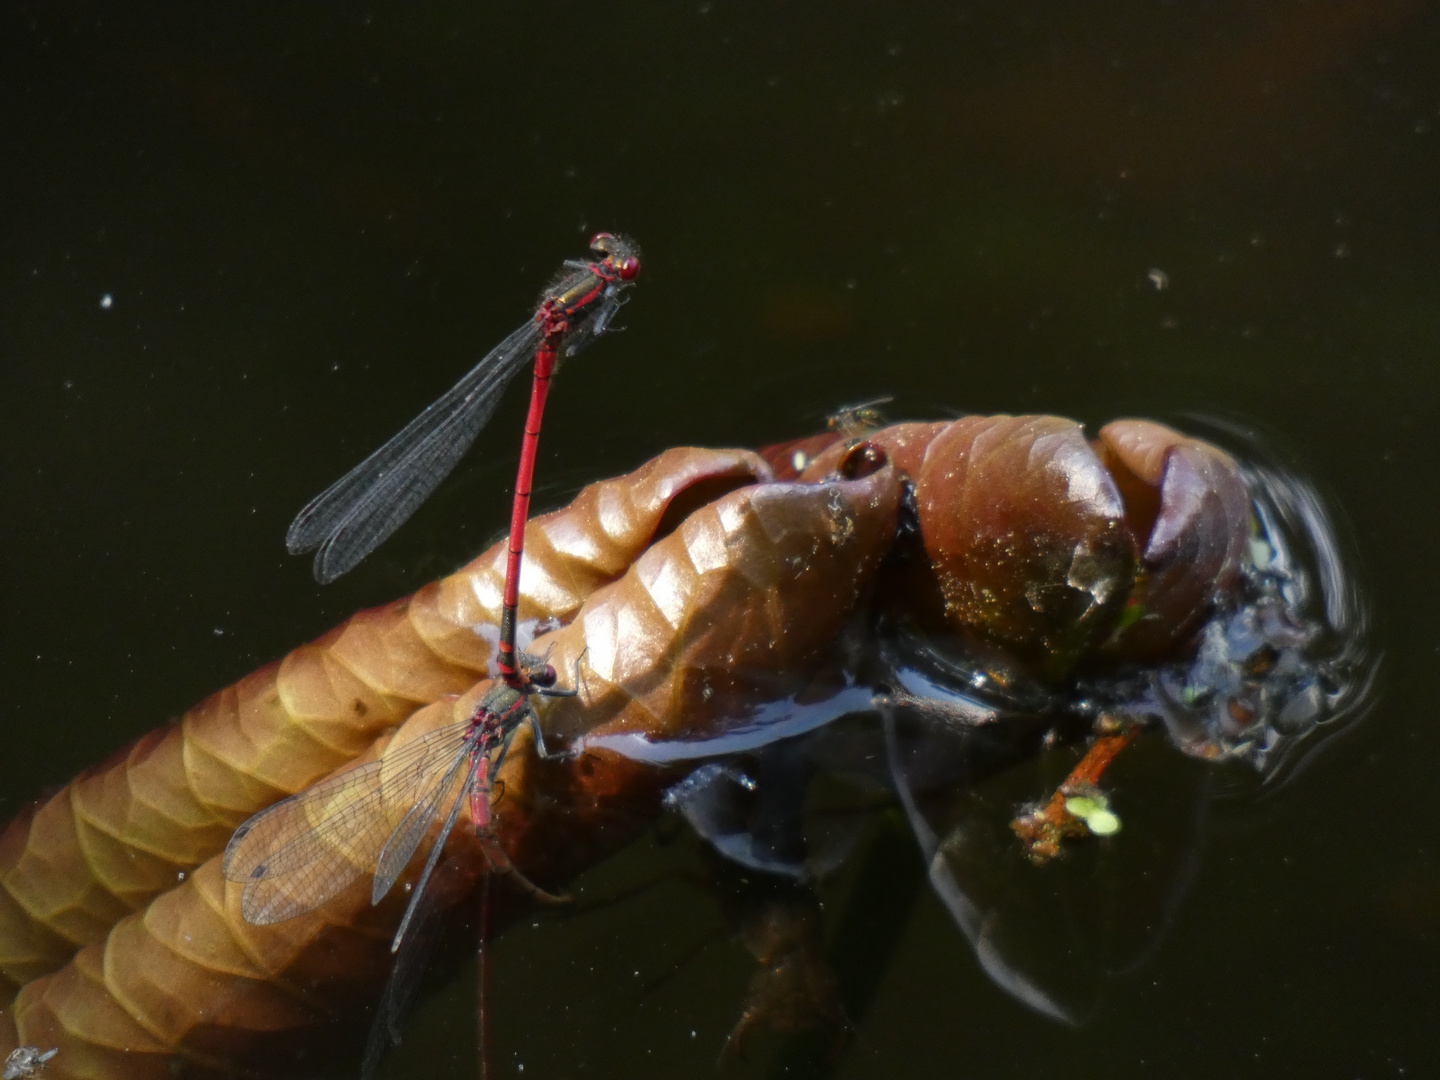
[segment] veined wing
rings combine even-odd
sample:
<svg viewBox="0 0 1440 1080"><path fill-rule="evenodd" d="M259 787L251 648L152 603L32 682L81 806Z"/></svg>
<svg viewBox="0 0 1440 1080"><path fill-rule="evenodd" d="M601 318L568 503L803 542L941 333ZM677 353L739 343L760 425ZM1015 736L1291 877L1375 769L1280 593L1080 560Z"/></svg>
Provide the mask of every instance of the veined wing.
<svg viewBox="0 0 1440 1080"><path fill-rule="evenodd" d="M388 836L377 859L372 888L372 903L378 903L389 891L436 820L446 797L454 791L456 777L464 771L468 777L471 769L466 769L469 754L461 753L456 755L453 762L442 778L406 815ZM464 794L463 790L454 796L457 802ZM443 836L436 844L443 844Z"/></svg>
<svg viewBox="0 0 1440 1080"><path fill-rule="evenodd" d="M541 337L539 326L531 319L502 341L444 395L429 406L397 434L301 510L287 532L287 548L293 555L318 547L314 567L315 579L326 584L349 570L396 530L446 477L494 413L506 385L529 361Z"/></svg>
<svg viewBox="0 0 1440 1080"><path fill-rule="evenodd" d="M455 824L465 800L464 796L474 782L481 760L481 755L467 755L464 780L452 803L451 808L432 846L423 869L415 884L412 895L392 942L391 951L397 953L420 907L421 897L426 893L428 884Z"/></svg>
<svg viewBox="0 0 1440 1080"><path fill-rule="evenodd" d="M438 938L434 891L428 885L456 821L466 793L475 780L480 762L479 755L465 755L469 762L463 773L463 781L418 880L392 943L396 959L373 1021L361 1073L362 1080L370 1080L374 1075L381 1057L389 1046L400 1042L402 1021L412 1005L430 961ZM402 940L409 940L408 947L401 949ZM458 761L451 774L460 768ZM447 778L453 783L453 774Z"/></svg>
<svg viewBox="0 0 1440 1080"><path fill-rule="evenodd" d="M389 809L421 803L462 755L469 721L435 730L406 743L381 759L326 779L254 816L239 827L227 846L222 865L226 878L246 885L242 899L242 915L249 923L263 925L283 921L318 907L364 873L372 872L392 828Z"/></svg>

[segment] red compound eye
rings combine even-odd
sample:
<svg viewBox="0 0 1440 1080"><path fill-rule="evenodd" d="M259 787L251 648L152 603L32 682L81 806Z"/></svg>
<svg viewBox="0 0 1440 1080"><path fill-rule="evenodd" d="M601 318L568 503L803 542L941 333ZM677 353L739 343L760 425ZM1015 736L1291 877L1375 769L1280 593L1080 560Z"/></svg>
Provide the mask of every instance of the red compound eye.
<svg viewBox="0 0 1440 1080"><path fill-rule="evenodd" d="M640 264L639 259L633 256L629 256L621 261L618 270L618 275L621 280L628 281L633 280L638 274L640 270Z"/></svg>

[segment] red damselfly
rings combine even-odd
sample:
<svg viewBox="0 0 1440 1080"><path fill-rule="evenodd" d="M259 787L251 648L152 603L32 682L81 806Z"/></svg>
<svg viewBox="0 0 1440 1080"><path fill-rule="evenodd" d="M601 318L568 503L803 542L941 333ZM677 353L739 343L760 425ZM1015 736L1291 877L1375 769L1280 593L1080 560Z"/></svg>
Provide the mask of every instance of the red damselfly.
<svg viewBox="0 0 1440 1080"><path fill-rule="evenodd" d="M639 248L625 237L601 232L590 241L596 261L567 260L543 292L534 316L495 347L451 389L424 410L401 431L306 506L290 526L285 542L292 555L315 549L314 576L326 584L353 568L402 524L451 471L496 410L506 386L534 355L534 383L520 470L522 478L533 470L534 439L538 437L548 382L559 360L574 355L607 330L623 302L622 294L640 272ZM528 510L529 482L515 492L515 514L522 523Z"/></svg>
<svg viewBox="0 0 1440 1080"><path fill-rule="evenodd" d="M245 884L241 910L247 922L260 926L285 921L320 906L366 872L373 872L372 902L378 903L388 892L449 803L449 811L415 891L422 891L467 798L473 821L492 863L538 895L547 895L516 871L490 831L488 796L492 779L503 763L517 730L529 722L539 756L550 757L528 695L573 696L577 691L555 689L556 673L543 659L521 653L521 665L528 686L517 690L500 681L486 694L469 719L424 734L372 761L323 781L256 814L238 828L227 845L222 864L227 879ZM409 910L392 943L397 951L413 914Z"/></svg>
<svg viewBox="0 0 1440 1080"><path fill-rule="evenodd" d="M492 785L520 728L529 723L538 755L549 757L529 695L574 696L578 689L557 690L555 670L544 659L521 653L519 657L520 688L499 681L488 691L469 719L424 734L372 761L324 781L253 816L237 830L227 846L222 865L227 879L244 884L240 911L247 922L259 925L281 922L319 907L368 871L373 874L371 901L376 904L389 892L437 821L443 820L390 947L398 956L372 1030L364 1074L368 1075L386 1046L399 1040L399 1024L429 960L426 948L400 948L430 910L427 886L463 807L467 805L480 844L493 869L506 874L538 898L554 902L560 899L531 882L512 863L492 830L490 812Z"/></svg>
<svg viewBox="0 0 1440 1080"><path fill-rule="evenodd" d="M534 318L504 341L449 392L368 459L303 510L286 539L292 553L318 546L314 576L325 583L352 567L406 519L452 467L494 411L504 386L534 350L534 374L512 505L497 664L502 680L492 687L468 720L419 737L379 759L323 782L254 816L237 830L226 849L223 868L228 879L243 883L242 916L255 925L279 922L319 906L365 872L373 872L372 904L385 896L450 803L391 945L398 958L382 998L365 1058L364 1075L371 1074L387 1044L400 1041L399 1023L429 958L426 948L399 949L414 925L425 923L430 903L426 887L465 803L490 866L508 874L540 899L557 900L515 869L490 827L490 790L517 731L529 722L539 756L548 756L530 695L573 696L579 689L556 690L556 672L542 659L517 652L515 642L520 568L539 437L549 383L560 359L574 354L608 328L640 266L638 247L627 239L603 232L591 240L599 262L568 261L544 293Z"/></svg>

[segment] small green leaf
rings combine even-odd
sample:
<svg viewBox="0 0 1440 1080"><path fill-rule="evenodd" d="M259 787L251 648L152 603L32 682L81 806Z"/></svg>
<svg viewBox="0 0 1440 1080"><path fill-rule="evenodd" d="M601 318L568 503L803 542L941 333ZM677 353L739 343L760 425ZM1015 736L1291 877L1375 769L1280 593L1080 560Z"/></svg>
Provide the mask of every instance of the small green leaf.
<svg viewBox="0 0 1440 1080"><path fill-rule="evenodd" d="M1097 836L1110 836L1119 832L1121 827L1120 818L1109 810L1100 810L1085 819L1085 823L1092 833Z"/></svg>
<svg viewBox="0 0 1440 1080"><path fill-rule="evenodd" d="M1091 833L1097 836L1109 836L1119 832L1121 825L1120 818L1109 809L1108 800L1103 797L1076 796L1066 799L1065 810L1084 823Z"/></svg>

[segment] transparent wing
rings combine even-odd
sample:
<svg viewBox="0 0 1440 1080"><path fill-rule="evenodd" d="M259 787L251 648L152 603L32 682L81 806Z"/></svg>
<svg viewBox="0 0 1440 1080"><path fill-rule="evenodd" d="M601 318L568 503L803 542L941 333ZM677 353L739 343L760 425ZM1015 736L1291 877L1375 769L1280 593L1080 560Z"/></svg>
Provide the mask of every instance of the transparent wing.
<svg viewBox="0 0 1440 1080"><path fill-rule="evenodd" d="M450 390L420 413L406 427L301 510L287 532L287 549L293 554L318 548L314 567L316 579L325 584L349 570L394 532L446 477L494 413L506 385L529 361L540 339L540 329L529 320L492 350Z"/></svg>
<svg viewBox="0 0 1440 1080"><path fill-rule="evenodd" d="M318 907L359 876L372 871L392 829L387 807L410 806L423 800L448 767L460 760L470 725L466 721L431 732L409 742L383 758L330 778L255 815L238 829L227 846L221 866L227 879L245 884L241 913L249 923L262 925L283 921Z"/></svg>
<svg viewBox="0 0 1440 1080"><path fill-rule="evenodd" d="M481 759L479 755L470 755L463 783L453 802L442 827L433 844L423 870L414 887L413 893L392 942L391 953L399 951L409 928L416 916L429 882L456 822L467 793L474 781Z"/></svg>
<svg viewBox="0 0 1440 1080"><path fill-rule="evenodd" d="M444 776L422 800L416 803L386 840L377 860L372 891L372 903L378 903L389 891L431 828L447 795L452 791L456 778L467 763L468 755L462 753L457 755Z"/></svg>

